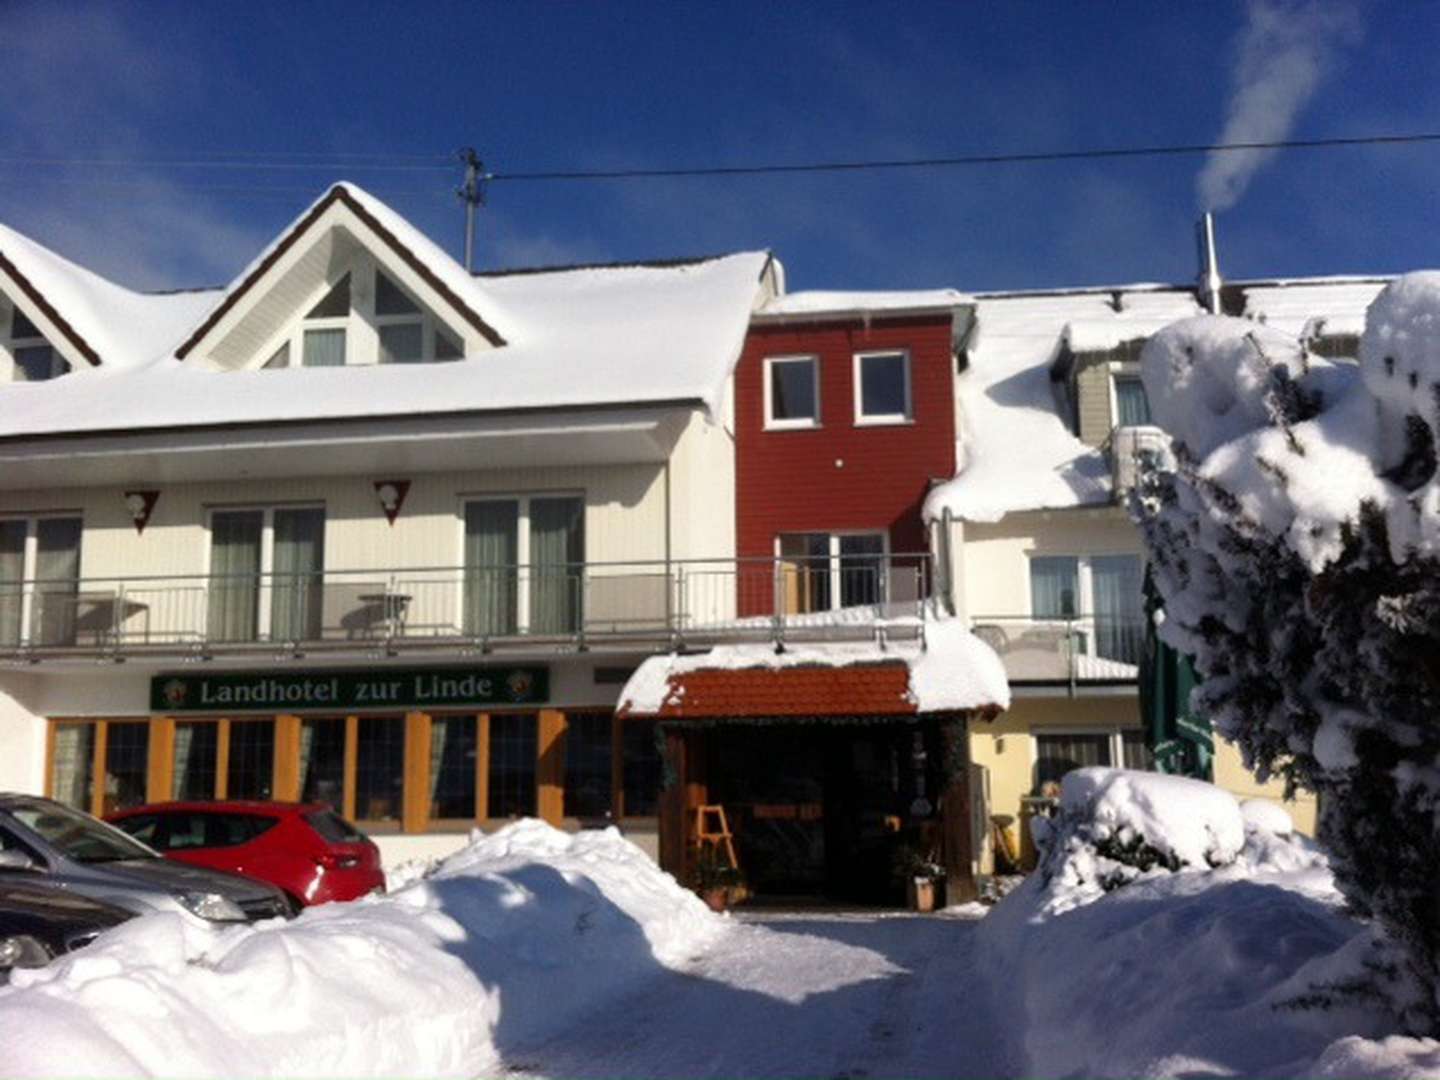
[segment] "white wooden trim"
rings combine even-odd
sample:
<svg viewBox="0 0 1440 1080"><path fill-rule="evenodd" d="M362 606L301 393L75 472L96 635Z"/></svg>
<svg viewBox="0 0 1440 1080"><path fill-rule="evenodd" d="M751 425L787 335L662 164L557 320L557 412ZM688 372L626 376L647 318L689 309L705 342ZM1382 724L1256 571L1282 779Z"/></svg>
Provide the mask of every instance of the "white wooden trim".
<svg viewBox="0 0 1440 1080"><path fill-rule="evenodd" d="M913 423L914 412L912 388L912 359L909 349L897 348L856 352L852 358L852 375L854 422L856 426L900 425ZM900 356L903 360L904 402L904 414L885 414L869 415L864 412L861 372L864 359L871 358Z"/></svg>

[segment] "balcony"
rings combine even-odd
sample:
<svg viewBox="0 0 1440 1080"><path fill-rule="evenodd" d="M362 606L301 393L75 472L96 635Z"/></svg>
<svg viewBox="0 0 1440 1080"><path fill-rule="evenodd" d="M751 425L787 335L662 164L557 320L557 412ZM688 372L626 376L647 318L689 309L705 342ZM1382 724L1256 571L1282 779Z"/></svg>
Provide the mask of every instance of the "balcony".
<svg viewBox="0 0 1440 1080"><path fill-rule="evenodd" d="M922 603L930 594L933 577L928 554L875 556L821 569L781 559L705 560L351 570L280 574L160 576L0 582L0 658L24 662L71 658L181 657L206 658L219 655L378 654L499 651L520 648L580 649L605 645L643 648L745 642L865 640L918 637Z"/></svg>
<svg viewBox="0 0 1440 1080"><path fill-rule="evenodd" d="M1089 615L1054 617L976 615L971 618L971 630L997 652L1012 684L1064 685L1073 690L1082 686L1129 684L1136 682L1146 642L1146 628L1143 616Z"/></svg>

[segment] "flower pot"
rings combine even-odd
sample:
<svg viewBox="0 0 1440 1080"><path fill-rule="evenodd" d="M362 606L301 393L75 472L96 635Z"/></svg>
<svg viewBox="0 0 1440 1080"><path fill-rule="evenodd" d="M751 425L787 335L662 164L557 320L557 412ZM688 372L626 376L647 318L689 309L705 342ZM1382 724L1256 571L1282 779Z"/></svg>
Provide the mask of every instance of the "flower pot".
<svg viewBox="0 0 1440 1080"><path fill-rule="evenodd" d="M920 878L911 878L908 883L908 893L909 905L912 910L922 913L929 913L936 910L937 904L938 883L934 879Z"/></svg>

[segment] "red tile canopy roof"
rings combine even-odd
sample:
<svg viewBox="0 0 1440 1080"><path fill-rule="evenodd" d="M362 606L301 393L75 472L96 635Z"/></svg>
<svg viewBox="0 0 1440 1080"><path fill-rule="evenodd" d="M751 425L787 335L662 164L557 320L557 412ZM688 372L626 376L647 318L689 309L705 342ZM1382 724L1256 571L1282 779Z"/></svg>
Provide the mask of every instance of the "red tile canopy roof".
<svg viewBox="0 0 1440 1080"><path fill-rule="evenodd" d="M802 716L913 715L918 711L909 691L909 668L904 661L838 666L797 666L778 668L726 669L701 670L669 675L669 691L656 715L665 718L695 718Z"/></svg>

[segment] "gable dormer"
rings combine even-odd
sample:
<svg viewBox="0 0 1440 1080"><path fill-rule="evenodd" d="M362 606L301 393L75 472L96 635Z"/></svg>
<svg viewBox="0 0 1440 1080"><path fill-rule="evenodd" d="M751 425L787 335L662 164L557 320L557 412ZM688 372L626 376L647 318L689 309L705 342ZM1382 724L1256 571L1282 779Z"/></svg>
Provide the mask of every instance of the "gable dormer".
<svg viewBox="0 0 1440 1080"><path fill-rule="evenodd" d="M175 354L225 370L452 361L505 344L505 340L476 308L485 299L477 286L451 258L384 208L344 186L337 186L272 246L241 279Z"/></svg>
<svg viewBox="0 0 1440 1080"><path fill-rule="evenodd" d="M51 379L71 371L70 362L25 311L4 293L0 291L0 382L37 382Z"/></svg>

